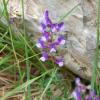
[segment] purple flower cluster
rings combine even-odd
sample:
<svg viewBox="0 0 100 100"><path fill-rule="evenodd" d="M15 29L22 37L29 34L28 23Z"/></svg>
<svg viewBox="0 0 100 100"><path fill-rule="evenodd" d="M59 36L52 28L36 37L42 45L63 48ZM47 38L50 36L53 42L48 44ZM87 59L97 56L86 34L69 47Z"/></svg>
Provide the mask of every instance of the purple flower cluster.
<svg viewBox="0 0 100 100"><path fill-rule="evenodd" d="M58 33L64 29L64 23L62 22L58 23L54 23L50 20L48 11L46 10L44 14L44 19L41 23L40 30L42 34L40 38L39 38L37 43L36 44L37 47L41 49L42 53L42 57L39 59L44 62L47 60L52 60L61 67L65 64L64 63L63 54L62 56L57 54L58 47L61 45L64 45L65 44L65 40L63 35L62 35Z"/></svg>
<svg viewBox="0 0 100 100"><path fill-rule="evenodd" d="M96 95L95 91L89 88L83 84L81 82L79 78L76 78L75 84L76 82L76 87L72 94L72 95L75 99L76 100L100 100L100 97ZM90 92L86 93L87 89L89 91Z"/></svg>

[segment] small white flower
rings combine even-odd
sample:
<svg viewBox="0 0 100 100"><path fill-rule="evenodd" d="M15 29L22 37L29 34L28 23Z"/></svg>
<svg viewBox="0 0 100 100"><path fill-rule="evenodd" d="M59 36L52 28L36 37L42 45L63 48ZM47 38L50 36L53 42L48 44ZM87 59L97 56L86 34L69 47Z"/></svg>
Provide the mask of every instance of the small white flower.
<svg viewBox="0 0 100 100"><path fill-rule="evenodd" d="M39 28L40 32L44 32L42 27L40 26Z"/></svg>
<svg viewBox="0 0 100 100"><path fill-rule="evenodd" d="M65 43L65 40L63 40L59 43L62 45L66 44Z"/></svg>
<svg viewBox="0 0 100 100"><path fill-rule="evenodd" d="M41 38L42 41L46 42L46 38L47 37L43 36Z"/></svg>
<svg viewBox="0 0 100 100"><path fill-rule="evenodd" d="M41 48L42 47L40 43L38 43L35 45L39 48Z"/></svg>
<svg viewBox="0 0 100 100"><path fill-rule="evenodd" d="M45 57L41 57L40 60L44 62L46 61Z"/></svg>
<svg viewBox="0 0 100 100"><path fill-rule="evenodd" d="M52 32L56 32L56 28L54 28L56 27L52 28Z"/></svg>
<svg viewBox="0 0 100 100"><path fill-rule="evenodd" d="M82 85L81 84L79 77L78 79L77 77L75 81L78 86Z"/></svg>
<svg viewBox="0 0 100 100"><path fill-rule="evenodd" d="M61 68L64 64L63 62L59 62L58 64Z"/></svg>
<svg viewBox="0 0 100 100"><path fill-rule="evenodd" d="M73 91L72 96L76 99L74 100L78 100L77 95L75 91Z"/></svg>
<svg viewBox="0 0 100 100"><path fill-rule="evenodd" d="M55 52L56 52L55 48L52 48L50 51L50 53Z"/></svg>
<svg viewBox="0 0 100 100"><path fill-rule="evenodd" d="M60 29L60 31L64 31L64 27L65 29L64 24Z"/></svg>

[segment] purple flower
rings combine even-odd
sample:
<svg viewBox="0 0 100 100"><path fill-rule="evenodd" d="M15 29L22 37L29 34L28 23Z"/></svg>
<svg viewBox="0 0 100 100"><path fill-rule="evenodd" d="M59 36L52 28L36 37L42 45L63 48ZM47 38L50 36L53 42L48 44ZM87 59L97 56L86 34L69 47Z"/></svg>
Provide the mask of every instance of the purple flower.
<svg viewBox="0 0 100 100"><path fill-rule="evenodd" d="M73 91L72 95L75 99L76 100L82 100L81 93L79 89L77 88Z"/></svg>
<svg viewBox="0 0 100 100"><path fill-rule="evenodd" d="M85 98L85 100L94 100L90 97L92 96L87 95Z"/></svg>
<svg viewBox="0 0 100 100"><path fill-rule="evenodd" d="M44 62L48 59L48 55L45 51L44 53L43 51L42 55L43 56L39 59Z"/></svg>
<svg viewBox="0 0 100 100"><path fill-rule="evenodd" d="M65 40L63 35L61 35L57 38L59 39L57 40L59 44L64 45L65 44Z"/></svg>
<svg viewBox="0 0 100 100"><path fill-rule="evenodd" d="M56 52L56 46L57 46L55 42L49 45L50 51L50 53L55 52Z"/></svg>
<svg viewBox="0 0 100 100"><path fill-rule="evenodd" d="M40 30L42 34L42 35L38 41L36 45L38 48L42 48L41 49L43 53L42 52L42 57L39 59L43 61L43 62L47 60L48 60L48 56L49 54L49 59L52 58L54 59L55 63L59 65L61 68L64 64L64 62L63 55L61 55L62 57L57 58L56 56L58 55L56 51L57 51L57 47L61 45L65 44L65 40L63 35L58 35L60 34L56 35L58 38L56 38L54 34L52 33L57 33L62 30L62 29L64 25L64 24L63 22L59 23L53 23L49 17L49 13L47 9L44 14L44 19L41 24ZM60 54L59 55L60 57Z"/></svg>
<svg viewBox="0 0 100 100"><path fill-rule="evenodd" d="M40 31L43 33L44 33L46 29L46 25L42 22L40 27Z"/></svg>
<svg viewBox="0 0 100 100"><path fill-rule="evenodd" d="M44 42L40 39L39 39L36 45L38 48L45 48L45 46Z"/></svg>
<svg viewBox="0 0 100 100"><path fill-rule="evenodd" d="M100 100L100 96L97 96L93 99L96 100Z"/></svg>
<svg viewBox="0 0 100 100"><path fill-rule="evenodd" d="M49 13L47 9L45 12L45 21L47 22L45 22L48 27L51 27L52 23L50 19L49 18Z"/></svg>
<svg viewBox="0 0 100 100"><path fill-rule="evenodd" d="M52 24L51 29L52 32L57 32L57 24Z"/></svg>
<svg viewBox="0 0 100 100"><path fill-rule="evenodd" d="M89 96L94 100L100 100L100 97L95 94L97 93L93 90L90 90Z"/></svg>
<svg viewBox="0 0 100 100"><path fill-rule="evenodd" d="M52 32L56 32L64 30L64 22L62 22L58 24L56 23L52 24L51 28Z"/></svg>
<svg viewBox="0 0 100 100"><path fill-rule="evenodd" d="M58 32L60 29L60 31L64 30L64 22L62 22L58 24L57 27Z"/></svg>
<svg viewBox="0 0 100 100"><path fill-rule="evenodd" d="M75 81L76 85L78 86L82 85L81 84L80 78L76 78Z"/></svg>
<svg viewBox="0 0 100 100"><path fill-rule="evenodd" d="M45 17L49 17L49 14L48 10L45 10Z"/></svg>
<svg viewBox="0 0 100 100"><path fill-rule="evenodd" d="M45 31L43 34L43 37L42 35L41 40L45 42L50 39L50 37L49 33Z"/></svg>
<svg viewBox="0 0 100 100"><path fill-rule="evenodd" d="M81 83L80 78L76 78L75 82L77 87L80 89L81 93L84 93L86 90L86 86L85 85Z"/></svg>
<svg viewBox="0 0 100 100"><path fill-rule="evenodd" d="M56 63L60 66L58 67L62 67L64 65L64 61L62 57L60 57L56 59Z"/></svg>
<svg viewBox="0 0 100 100"><path fill-rule="evenodd" d="M81 82L79 78L76 78L75 83L76 83L76 87L72 94L72 95L76 100L100 100L100 97L97 96L95 91L90 89L86 88L88 87L81 83ZM89 91L89 93L86 93L86 90L88 89ZM84 95L84 98L81 96ZM82 98L83 98L84 99L82 99Z"/></svg>
<svg viewBox="0 0 100 100"><path fill-rule="evenodd" d="M96 94L94 90L90 90L90 94L89 94L93 99L96 95Z"/></svg>

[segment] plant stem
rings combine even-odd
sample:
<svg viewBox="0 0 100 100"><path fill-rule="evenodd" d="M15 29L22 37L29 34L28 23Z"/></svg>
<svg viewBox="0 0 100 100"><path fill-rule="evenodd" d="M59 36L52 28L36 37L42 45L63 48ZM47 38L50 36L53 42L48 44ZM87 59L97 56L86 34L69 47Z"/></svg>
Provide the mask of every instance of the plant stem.
<svg viewBox="0 0 100 100"><path fill-rule="evenodd" d="M23 23L23 27L24 37L26 41L26 36L25 25L24 18L25 20L24 15L24 0L21 0L22 8L22 13ZM29 60L26 60L26 69L27 73L26 71L27 75L27 81L31 80L30 79L30 71ZM31 95L31 89L30 84L27 88L27 93L26 100L32 100ZM27 59L28 57L28 49L26 43L25 44L25 55Z"/></svg>
<svg viewBox="0 0 100 100"><path fill-rule="evenodd" d="M96 83L97 70L96 72L98 66L98 62L99 58L98 60L99 56L99 42L100 34L99 30L100 24L99 26L100 18L100 0L98 0L98 10L97 23L97 30L96 34L97 32L96 44L96 48L94 60L92 71L92 74L91 85L94 90Z"/></svg>

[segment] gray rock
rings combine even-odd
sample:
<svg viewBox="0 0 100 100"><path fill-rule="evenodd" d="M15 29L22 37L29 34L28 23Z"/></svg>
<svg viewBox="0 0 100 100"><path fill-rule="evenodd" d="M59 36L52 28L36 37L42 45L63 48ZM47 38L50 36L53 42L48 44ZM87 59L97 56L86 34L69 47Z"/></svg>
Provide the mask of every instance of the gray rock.
<svg viewBox="0 0 100 100"><path fill-rule="evenodd" d="M66 67L76 74L83 78L88 79L90 79L92 74L92 66L94 55L95 50L96 46L96 18L97 12L96 14L97 6L97 0L44 0L27 0L24 2L25 12L26 28L28 33L30 34L34 33L35 35L38 31L39 33L39 24L40 22L43 18L43 14L46 8L47 9L49 10L51 19L55 22L59 21L60 18L68 12L74 7L77 5L79 6L70 14L65 18L63 20L65 23L65 32L62 32L62 34L67 35L66 42L66 48L64 48L64 49L66 53L64 59L65 57L65 67ZM19 4L19 0L9 0L8 8L16 8L17 12L19 12L20 15L21 13L21 7ZM36 36L35 38L37 38ZM10 10L9 11L10 13Z"/></svg>

